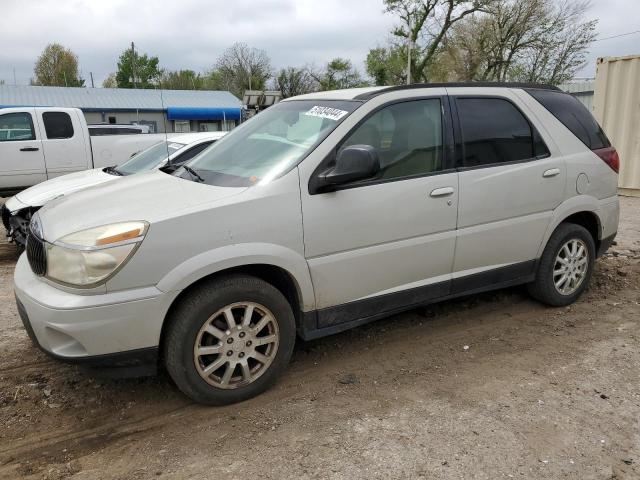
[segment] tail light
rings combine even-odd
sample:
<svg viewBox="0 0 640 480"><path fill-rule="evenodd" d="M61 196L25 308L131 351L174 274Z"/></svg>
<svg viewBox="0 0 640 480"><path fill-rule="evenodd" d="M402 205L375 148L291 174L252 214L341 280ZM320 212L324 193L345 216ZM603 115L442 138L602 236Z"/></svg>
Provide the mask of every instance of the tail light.
<svg viewBox="0 0 640 480"><path fill-rule="evenodd" d="M596 149L592 151L599 156L609 167L617 173L619 172L620 161L618 153L614 147L608 147L606 148Z"/></svg>

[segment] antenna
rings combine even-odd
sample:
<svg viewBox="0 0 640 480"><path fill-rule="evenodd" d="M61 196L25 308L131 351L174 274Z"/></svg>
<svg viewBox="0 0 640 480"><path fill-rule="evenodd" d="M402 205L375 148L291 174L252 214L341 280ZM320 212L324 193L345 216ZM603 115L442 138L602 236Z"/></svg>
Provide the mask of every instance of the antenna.
<svg viewBox="0 0 640 480"><path fill-rule="evenodd" d="M163 96L162 81L158 80L160 91L161 107L162 111L163 125L165 136L165 145L167 153L167 166L172 167L172 162L170 156L168 145L168 139L166 119L167 112L164 106Z"/></svg>

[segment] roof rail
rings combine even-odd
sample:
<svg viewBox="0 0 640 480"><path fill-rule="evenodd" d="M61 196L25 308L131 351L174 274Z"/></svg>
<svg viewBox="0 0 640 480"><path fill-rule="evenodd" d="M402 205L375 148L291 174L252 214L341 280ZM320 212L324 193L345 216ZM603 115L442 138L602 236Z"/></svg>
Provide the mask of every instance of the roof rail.
<svg viewBox="0 0 640 480"><path fill-rule="evenodd" d="M401 85L388 87L358 95L353 99L362 100L368 100L384 93L395 91L422 88L464 87L495 87L510 88L533 89L541 89L562 91L558 87L548 84L544 84L520 82L447 82L443 83L416 83L408 85Z"/></svg>

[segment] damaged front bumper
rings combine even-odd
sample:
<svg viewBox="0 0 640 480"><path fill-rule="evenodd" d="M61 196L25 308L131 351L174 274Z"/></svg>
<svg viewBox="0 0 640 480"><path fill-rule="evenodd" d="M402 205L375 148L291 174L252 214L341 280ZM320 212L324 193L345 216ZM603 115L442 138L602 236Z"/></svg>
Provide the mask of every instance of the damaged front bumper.
<svg viewBox="0 0 640 480"><path fill-rule="evenodd" d="M30 207L23 204L13 197L0 207L2 222L6 231L6 235L8 239L23 247L25 246L30 221L32 216L38 209L38 207Z"/></svg>

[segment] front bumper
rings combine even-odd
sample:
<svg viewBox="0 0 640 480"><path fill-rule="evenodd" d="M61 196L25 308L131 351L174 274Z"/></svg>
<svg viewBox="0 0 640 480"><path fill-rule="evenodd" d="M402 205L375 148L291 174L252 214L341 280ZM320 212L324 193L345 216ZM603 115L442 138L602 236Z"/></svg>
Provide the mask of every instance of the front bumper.
<svg viewBox="0 0 640 480"><path fill-rule="evenodd" d="M155 368L162 325L167 312L178 292L165 293L153 287L94 295L85 295L68 292L54 287L32 273L24 253L17 262L14 277L15 293L19 313L30 337L39 348L58 360L95 366L106 366L143 368L151 365Z"/></svg>

